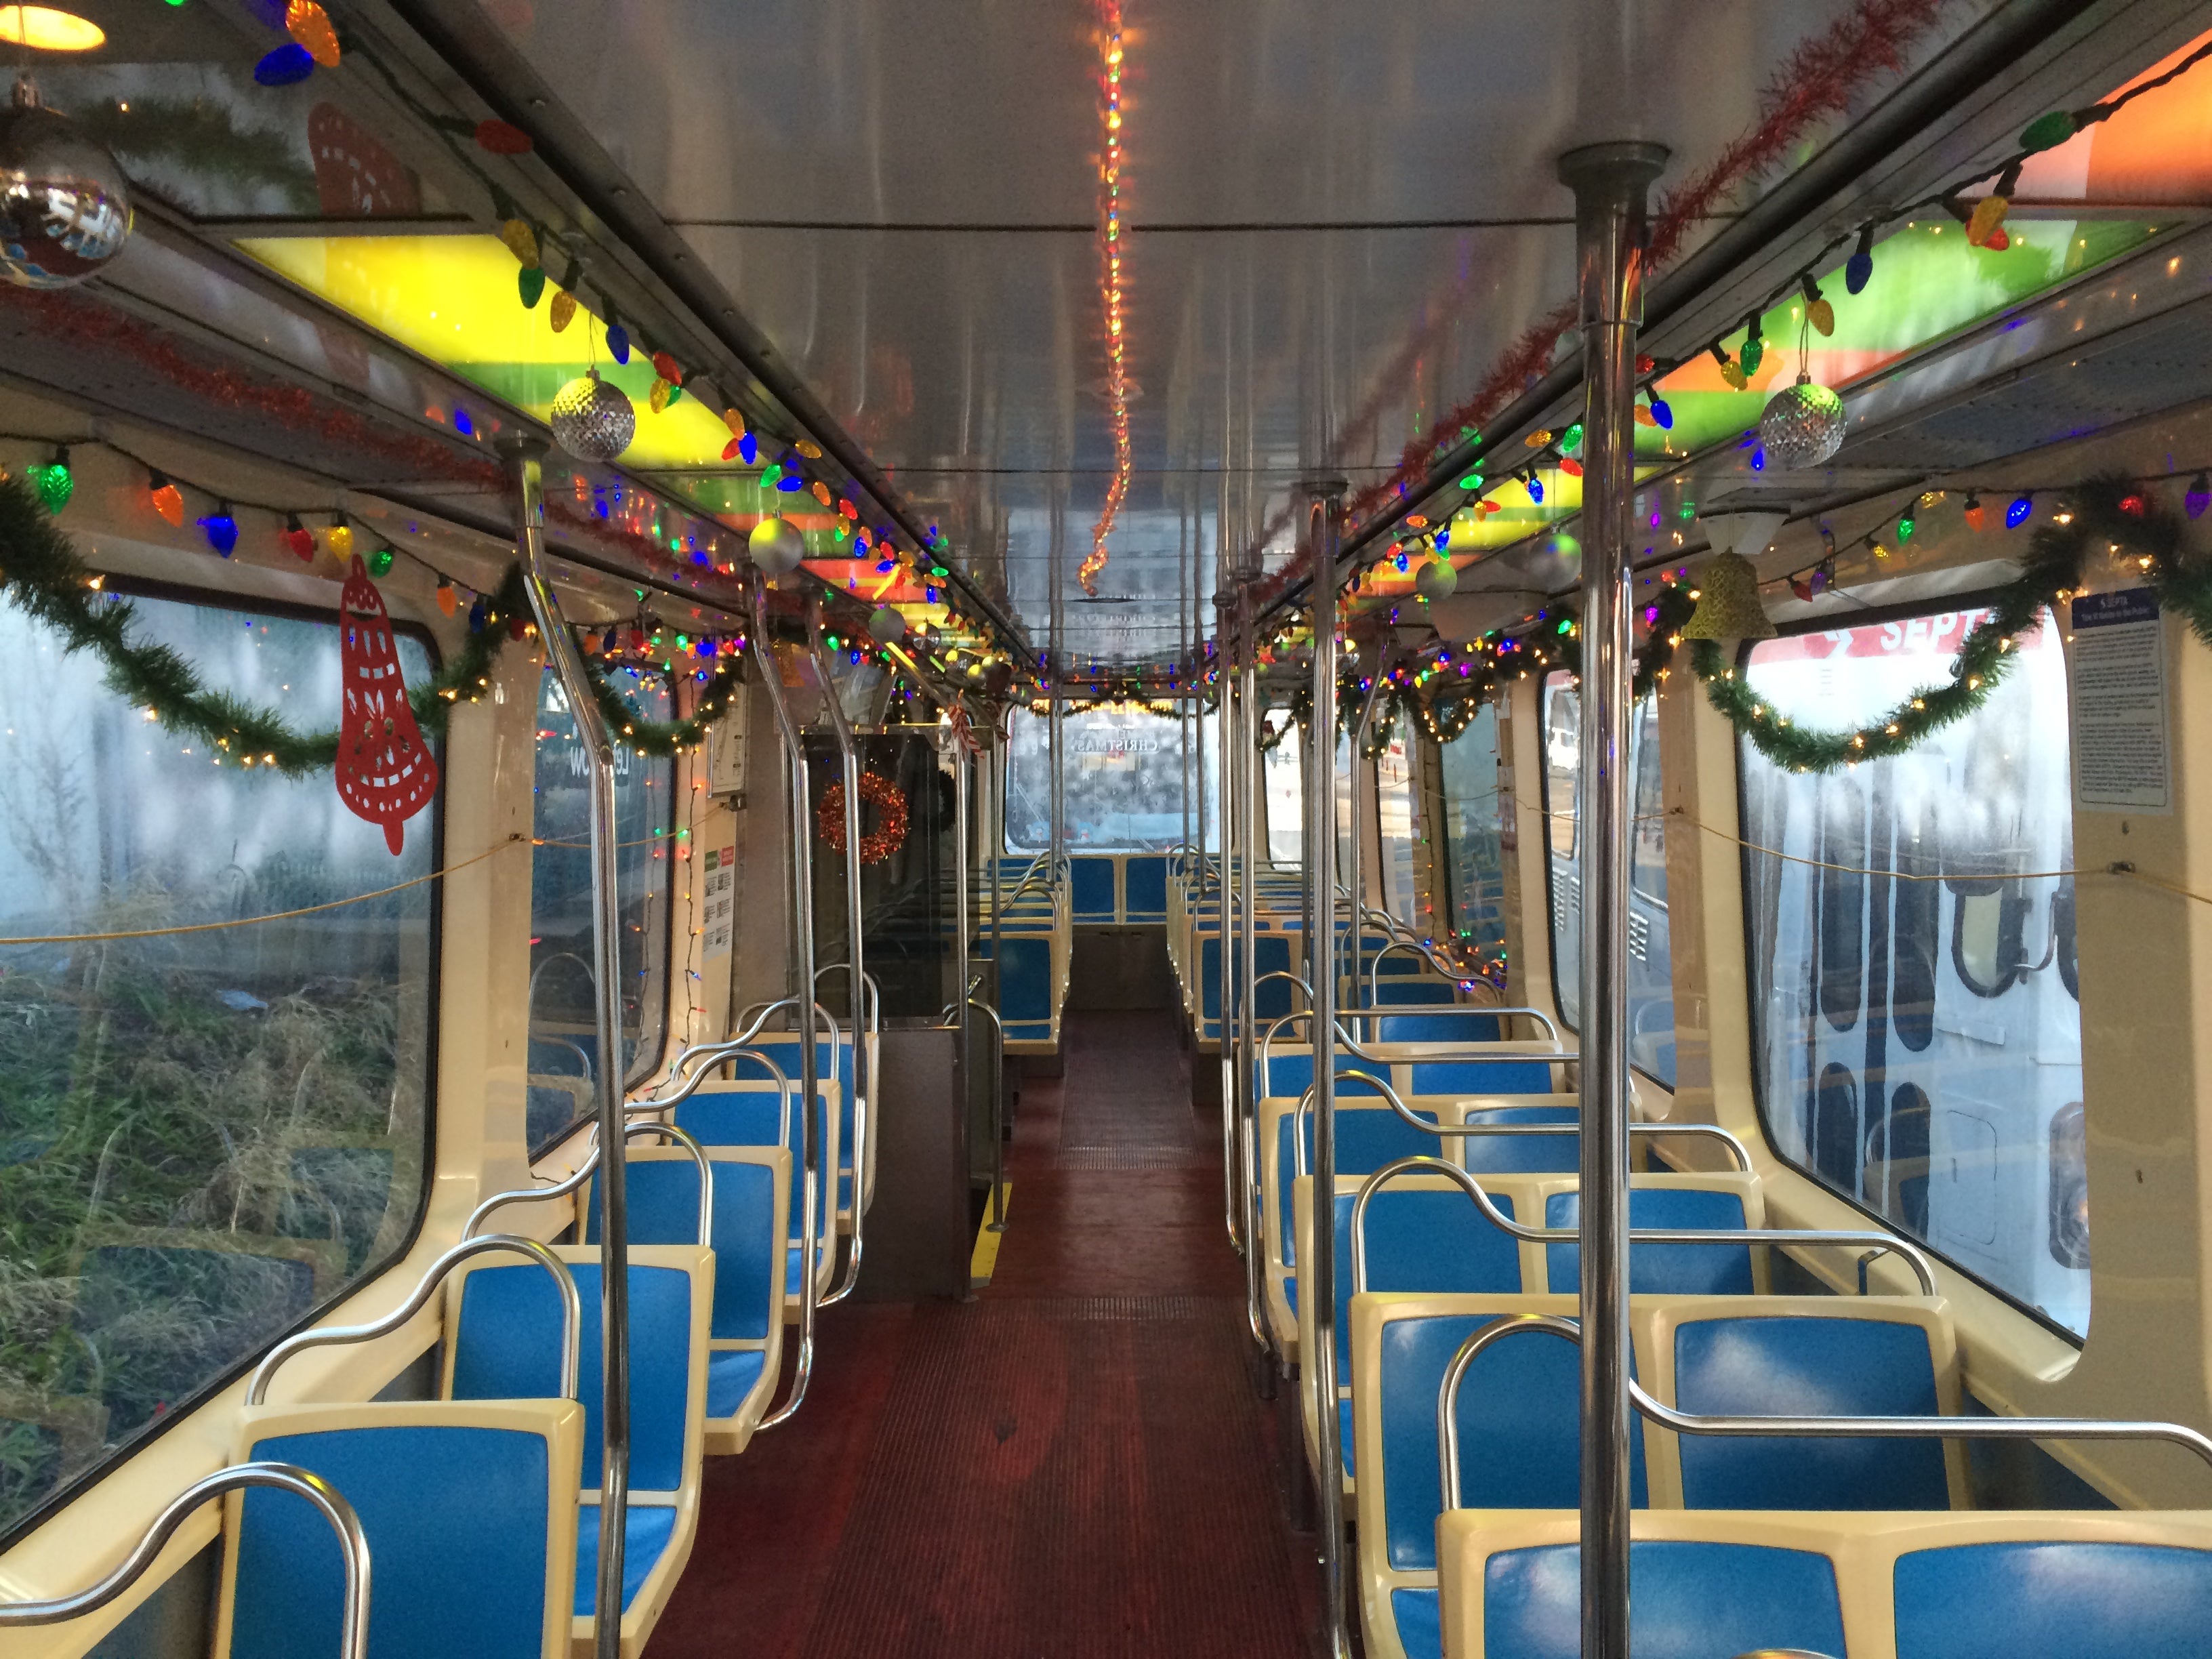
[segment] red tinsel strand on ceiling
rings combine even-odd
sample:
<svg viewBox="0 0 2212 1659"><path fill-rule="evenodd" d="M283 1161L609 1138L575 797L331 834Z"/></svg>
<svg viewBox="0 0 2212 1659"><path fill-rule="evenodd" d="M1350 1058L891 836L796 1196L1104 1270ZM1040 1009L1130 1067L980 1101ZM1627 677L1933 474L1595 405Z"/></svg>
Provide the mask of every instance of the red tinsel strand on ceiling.
<svg viewBox="0 0 2212 1659"><path fill-rule="evenodd" d="M1855 100L1881 76L1904 72L1911 47L1936 23L1945 0L1859 0L1851 10L1819 34L1802 42L1778 67L1761 96L1758 119L1704 168L1661 196L1655 210L1649 244L1649 267L1655 271L1678 253L1692 226L1713 214L1737 187L1780 163L1820 123L1848 112ZM1355 520L1414 488L1437 457L1457 442L1462 428L1481 427L1544 371L1560 337L1575 323L1575 304L1570 301L1525 331L1493 364L1473 393L1407 446L1393 474L1350 498L1347 516ZM1267 600L1278 596L1308 565L1303 549L1267 583ZM1269 522L1262 544L1287 523L1288 514Z"/></svg>

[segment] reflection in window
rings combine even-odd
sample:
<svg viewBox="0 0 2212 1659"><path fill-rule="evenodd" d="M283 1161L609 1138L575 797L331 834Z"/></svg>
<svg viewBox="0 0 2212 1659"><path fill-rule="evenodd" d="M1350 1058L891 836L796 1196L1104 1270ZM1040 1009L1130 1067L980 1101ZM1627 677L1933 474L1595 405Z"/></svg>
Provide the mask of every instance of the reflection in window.
<svg viewBox="0 0 2212 1659"><path fill-rule="evenodd" d="M1162 851L1185 839L1183 723L1175 718L1139 711L1098 709L1063 714L1062 731L1066 749L1063 800L1067 843L1073 853ZM1030 854L1050 845L1052 773L1048 718L1018 709L1012 716L1005 810L1006 846L1010 853ZM1217 733L1215 717L1208 714L1205 746L1206 846L1219 850ZM1200 825L1194 815L1191 836L1197 840Z"/></svg>
<svg viewBox="0 0 2212 1659"><path fill-rule="evenodd" d="M1632 715L1630 764L1632 811L1629 926L1628 1000L1631 1060L1637 1068L1669 1088L1675 1081L1675 1041L1666 872L1662 763L1656 698L1647 698ZM1579 728L1579 695L1565 672L1547 678L1543 691L1545 809L1548 815L1552 938L1555 997L1563 1024L1579 1030L1582 989L1581 965L1582 886L1577 861L1579 823L1577 805Z"/></svg>
<svg viewBox="0 0 2212 1659"><path fill-rule="evenodd" d="M0 1538L162 1420L184 1411L284 1332L399 1253L413 1234L424 1189L434 882L371 901L222 931L0 949ZM107 689L94 658L63 653L51 629L0 599L0 931L9 936L121 933L229 921L303 909L428 875L435 862L434 809L410 822L400 856L340 803L327 772L298 779L220 765ZM332 623L135 598L135 636L172 647L211 687L284 712L305 728L335 726L339 713L339 635ZM402 672L418 684L433 667L420 640L398 635Z"/></svg>
<svg viewBox="0 0 2212 1659"><path fill-rule="evenodd" d="M565 692L549 665L542 678L538 714L534 832L543 843L533 849L528 1141L535 1156L591 1110L598 1059L592 970L592 929L587 752L579 738ZM664 1045L672 884L675 763L617 745L615 753L624 1084L635 1082L656 1067ZM659 672L632 669L618 674L615 681L635 711L650 720L673 717L668 682Z"/></svg>
<svg viewBox="0 0 2212 1659"><path fill-rule="evenodd" d="M1415 841L1420 829L1414 786L1413 762L1402 727L1411 720L1407 715L1376 760L1379 870L1383 907L1421 937L1431 933L1420 902L1415 872Z"/></svg>
<svg viewBox="0 0 2212 1659"><path fill-rule="evenodd" d="M1464 961L1470 958L1501 985L1504 969L1504 868L1502 842L1496 706L1486 703L1456 738L1442 748L1440 758L1445 833L1450 853L1445 868L1452 925Z"/></svg>
<svg viewBox="0 0 2212 1659"><path fill-rule="evenodd" d="M1826 777L1779 771L1744 744L1741 763L1755 1081L1769 1133L1783 1157L2076 1335L2087 1331L2089 1293L2087 1187L2081 1176L2079 1009L2071 970L2072 890L2049 872L2072 862L2065 665L2051 629L2021 637L2017 665L1976 714L1942 729L1910 752ZM1759 642L1749 657L1748 681L1779 714L1829 726L1869 720L1946 676L1960 640L1985 612L1967 609ZM1757 851L1762 848L1842 867L1819 869Z"/></svg>

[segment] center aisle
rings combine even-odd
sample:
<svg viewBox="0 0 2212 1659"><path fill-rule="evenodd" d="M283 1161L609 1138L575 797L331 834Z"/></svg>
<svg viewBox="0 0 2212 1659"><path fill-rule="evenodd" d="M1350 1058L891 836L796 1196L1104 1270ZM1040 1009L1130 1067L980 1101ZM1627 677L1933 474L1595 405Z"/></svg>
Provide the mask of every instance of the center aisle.
<svg viewBox="0 0 2212 1659"><path fill-rule="evenodd" d="M1276 1494L1271 1413L1249 1383L1241 1264L1224 1237L1218 1119L1195 1116L1171 1013L1071 1012L1065 1019L1066 1078L1025 1079L1007 1169L1012 1196L994 1281L971 1305L840 1306L823 1314L812 1394L794 1421L759 1435L743 1457L708 1463L704 1510L691 1563L649 1650L654 1659L716 1659L732 1652L815 1659L1289 1659L1307 1652L1316 1586L1310 1553L1286 1533Z"/></svg>

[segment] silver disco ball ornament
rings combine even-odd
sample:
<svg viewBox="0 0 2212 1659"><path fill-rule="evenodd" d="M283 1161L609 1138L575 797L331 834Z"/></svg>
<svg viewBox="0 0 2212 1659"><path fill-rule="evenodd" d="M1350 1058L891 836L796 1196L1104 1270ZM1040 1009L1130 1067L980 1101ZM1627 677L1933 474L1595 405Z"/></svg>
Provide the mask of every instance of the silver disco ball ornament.
<svg viewBox="0 0 2212 1659"><path fill-rule="evenodd" d="M1841 398L1832 390L1811 382L1809 375L1802 372L1796 383L1778 392L1766 404L1759 421L1759 439L1770 461L1785 471L1820 465L1837 453L1845 436L1845 410Z"/></svg>
<svg viewBox="0 0 2212 1659"><path fill-rule="evenodd" d="M1414 585L1417 594L1431 602L1449 597L1455 592L1457 584L1456 572L1447 559L1437 557L1425 562L1416 573Z"/></svg>
<svg viewBox="0 0 2212 1659"><path fill-rule="evenodd" d="M906 619L901 612L888 605L876 607L871 616L867 626L870 635L878 644L890 645L902 639L907 630Z"/></svg>
<svg viewBox="0 0 2212 1659"><path fill-rule="evenodd" d="M16 81L11 108L0 117L0 275L17 286L49 290L75 285L103 269L125 244L132 229L132 213L125 178L107 149L81 133L67 117L42 105L36 85L27 75Z"/></svg>
<svg viewBox="0 0 2212 1659"><path fill-rule="evenodd" d="M618 387L601 380L594 369L565 385L555 397L549 418L555 441L570 456L585 462L611 462L624 453L634 438L637 417L631 399Z"/></svg>
<svg viewBox="0 0 2212 1659"><path fill-rule="evenodd" d="M774 576L787 574L799 567L805 551L802 535L789 521L777 515L765 518L750 533L748 546L752 562L765 574Z"/></svg>

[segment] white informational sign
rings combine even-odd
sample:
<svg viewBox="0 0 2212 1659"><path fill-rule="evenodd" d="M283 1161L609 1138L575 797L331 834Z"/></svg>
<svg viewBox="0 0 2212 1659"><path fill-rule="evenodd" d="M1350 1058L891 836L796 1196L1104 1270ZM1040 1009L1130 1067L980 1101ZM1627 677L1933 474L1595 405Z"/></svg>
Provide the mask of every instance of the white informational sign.
<svg viewBox="0 0 2212 1659"><path fill-rule="evenodd" d="M2155 597L2146 588L2078 597L2072 600L2069 660L2075 806L2083 811L2164 815L2172 811L2172 772L2162 624Z"/></svg>
<svg viewBox="0 0 2212 1659"><path fill-rule="evenodd" d="M704 885L702 921L704 939L703 959L711 960L730 955L732 945L734 911L735 848L732 846L708 849L705 854Z"/></svg>

